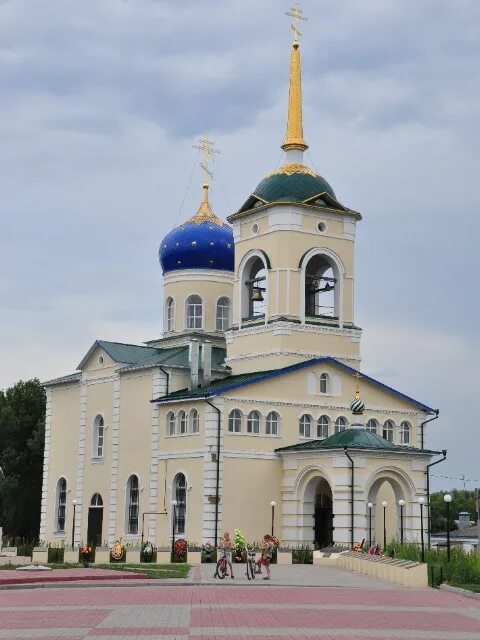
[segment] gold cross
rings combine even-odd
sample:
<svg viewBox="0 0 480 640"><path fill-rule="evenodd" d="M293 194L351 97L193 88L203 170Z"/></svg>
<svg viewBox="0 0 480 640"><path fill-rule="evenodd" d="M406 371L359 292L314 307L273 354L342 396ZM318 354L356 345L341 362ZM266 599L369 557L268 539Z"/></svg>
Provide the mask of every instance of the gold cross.
<svg viewBox="0 0 480 640"><path fill-rule="evenodd" d="M359 382L361 378L359 371L357 371L355 375L356 381L356 398L357 400L360 396L360 393Z"/></svg>
<svg viewBox="0 0 480 640"><path fill-rule="evenodd" d="M309 19L303 16L303 12L298 2L291 8L292 9L284 14L288 16L293 17L294 22L291 26L295 34L294 39L294 43L298 44L298 40L301 35L299 28L299 20L307 21Z"/></svg>
<svg viewBox="0 0 480 640"><path fill-rule="evenodd" d="M209 157L220 153L220 150L216 149L215 148L213 140L212 141L207 134L205 137L199 140L199 145L193 145L193 148L204 153L204 161L200 163L200 165L204 172L204 184L208 185L208 177L212 178L213 174L209 167Z"/></svg>

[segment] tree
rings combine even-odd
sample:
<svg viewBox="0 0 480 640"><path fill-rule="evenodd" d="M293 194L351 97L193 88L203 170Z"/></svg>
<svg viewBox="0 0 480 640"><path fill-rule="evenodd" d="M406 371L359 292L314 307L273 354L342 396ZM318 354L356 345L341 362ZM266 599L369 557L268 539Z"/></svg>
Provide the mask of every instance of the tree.
<svg viewBox="0 0 480 640"><path fill-rule="evenodd" d="M477 515L474 491L460 490L454 489L448 493L452 496L452 500L450 504L450 529L456 529L456 525L453 520L458 518L458 514L463 511L470 513L470 520L477 520ZM447 508L444 499L444 495L448 492L437 492L430 495L431 529L432 533L445 532L447 528Z"/></svg>
<svg viewBox="0 0 480 640"><path fill-rule="evenodd" d="M34 379L27 381L20 381L5 391L0 391L0 466L4 474L0 474L0 524L3 528L5 535L25 537L31 539L38 537L41 501L44 439L44 420L46 404L46 395L38 380Z"/></svg>

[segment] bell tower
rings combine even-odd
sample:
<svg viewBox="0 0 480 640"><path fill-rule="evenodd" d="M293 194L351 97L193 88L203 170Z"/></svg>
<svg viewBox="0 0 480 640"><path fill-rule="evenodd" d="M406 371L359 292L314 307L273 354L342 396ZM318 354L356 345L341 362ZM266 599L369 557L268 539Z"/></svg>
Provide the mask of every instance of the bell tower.
<svg viewBox="0 0 480 640"><path fill-rule="evenodd" d="M308 147L303 135L302 84L299 21L306 20L298 3L286 14L293 17L294 39L291 52L289 98L286 136L282 146L286 159L285 164L264 178L237 212L227 218L232 225L235 244L235 259L232 327L227 333L227 363L235 374L249 371L283 367L315 357L331 356L358 368L361 330L354 324L354 256L356 225L362 218L359 213L341 204L329 183L320 175L304 164L303 156Z"/></svg>

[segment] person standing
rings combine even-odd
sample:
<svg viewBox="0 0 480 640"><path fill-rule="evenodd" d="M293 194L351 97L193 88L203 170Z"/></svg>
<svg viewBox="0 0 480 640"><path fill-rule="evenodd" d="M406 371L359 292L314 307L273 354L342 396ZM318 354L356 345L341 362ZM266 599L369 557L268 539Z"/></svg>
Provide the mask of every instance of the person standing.
<svg viewBox="0 0 480 640"><path fill-rule="evenodd" d="M233 546L233 542L230 537L229 532L225 532L222 539L220 543L220 549L224 551L226 556L227 563L230 568L231 578L234 578L233 572L232 555Z"/></svg>
<svg viewBox="0 0 480 640"><path fill-rule="evenodd" d="M260 557L256 564L257 564L257 568L256 573L261 574L261 569L262 565L266 567L267 576L262 579L266 580L270 580L271 576L270 571L270 564L273 554L274 545L271 536L267 533L264 538Z"/></svg>

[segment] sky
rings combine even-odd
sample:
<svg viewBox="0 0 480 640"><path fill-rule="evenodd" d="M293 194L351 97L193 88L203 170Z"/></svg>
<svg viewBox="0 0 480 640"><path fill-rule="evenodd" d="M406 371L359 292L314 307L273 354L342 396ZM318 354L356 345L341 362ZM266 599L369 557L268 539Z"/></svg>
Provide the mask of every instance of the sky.
<svg viewBox="0 0 480 640"><path fill-rule="evenodd" d="M72 372L96 338L139 343L162 334L162 279L157 257L160 240L177 222L193 214L199 206L201 178L192 146L207 131L222 152L216 159L211 202L221 218L237 210L263 177L282 162L281 145L285 131L291 37L288 0L169 0L48 0L0 0L0 389L32 376L44 380ZM301 24L305 136L310 146L305 160L328 180L342 203L362 213L356 248L356 323L363 327L362 370L441 411L428 433L427 446L448 449L448 461L434 468L433 488L464 487L480 486L479 368L479 273L480 203L478 150L480 146L480 3L476 0L304 0L302 6L308 22Z"/></svg>

